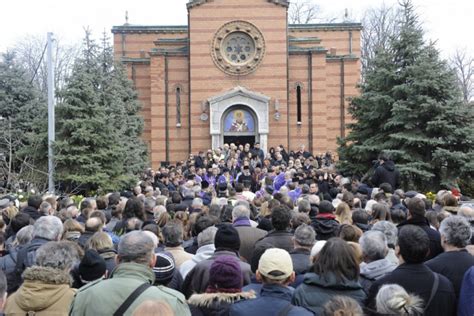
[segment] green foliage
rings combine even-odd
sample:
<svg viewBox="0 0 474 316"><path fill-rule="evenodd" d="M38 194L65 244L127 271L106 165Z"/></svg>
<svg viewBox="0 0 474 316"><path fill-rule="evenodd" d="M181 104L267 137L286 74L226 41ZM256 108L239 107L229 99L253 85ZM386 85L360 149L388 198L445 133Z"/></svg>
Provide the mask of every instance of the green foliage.
<svg viewBox="0 0 474 316"><path fill-rule="evenodd" d="M21 182L31 184L40 188L45 181L45 165L41 163L41 158L38 154L38 149L42 147L46 140L46 120L47 112L46 103L39 92L31 83L26 71L17 63L13 53L5 53L0 64L0 115L3 119L0 122L0 172L8 184L5 185L11 189L18 188Z"/></svg>
<svg viewBox="0 0 474 316"><path fill-rule="evenodd" d="M56 153L57 173L56 177L61 183L63 189L69 192L74 191L88 192L92 190L107 191L121 189L128 186L137 180L137 175L147 164L146 148L140 137L143 127L143 121L139 114L140 105L137 99L137 95L122 66L114 64L112 50L104 37L103 47L98 46L87 32L83 53L76 63L71 76L61 94L63 102L57 106L57 140L55 145Z"/></svg>
<svg viewBox="0 0 474 316"><path fill-rule="evenodd" d="M391 40L390 48L380 51L375 58L375 67L366 73L366 80L361 87L361 95L353 100L349 110L357 122L349 126L352 132L344 139L340 140L339 154L341 158L339 167L343 172L361 175L371 167L371 163L382 150L391 155L396 162L404 180L405 187L414 187L420 190L436 189L445 184L454 184L459 177L472 178L474 171L473 153L474 135L472 131L474 124L473 108L463 104L454 73L440 57L438 52L432 43L426 44L423 40L423 31L418 22L410 1L402 3L404 15L401 23L399 36Z"/></svg>

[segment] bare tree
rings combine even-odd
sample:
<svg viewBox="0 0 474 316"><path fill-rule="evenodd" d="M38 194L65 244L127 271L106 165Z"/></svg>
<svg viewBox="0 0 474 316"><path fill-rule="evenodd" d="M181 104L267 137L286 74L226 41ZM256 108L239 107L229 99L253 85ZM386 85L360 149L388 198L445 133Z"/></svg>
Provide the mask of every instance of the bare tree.
<svg viewBox="0 0 474 316"><path fill-rule="evenodd" d="M306 24L316 22L320 20L321 10L319 6L312 0L301 0L299 1L295 1L290 4L289 12L288 14L289 22L292 24Z"/></svg>
<svg viewBox="0 0 474 316"><path fill-rule="evenodd" d="M30 77L37 88L45 95L47 94L47 67L45 51L46 43L46 39L44 36L34 35L27 35L16 43L13 49L15 53L17 62L22 65L23 68L27 70ZM80 45L63 45L60 38L56 38L54 47L55 81L56 90L62 88L66 80L70 74L75 60L80 52Z"/></svg>
<svg viewBox="0 0 474 316"><path fill-rule="evenodd" d="M473 56L469 55L466 49L457 49L453 56L451 57L450 62L457 75L458 83L463 95L463 99L466 104L470 102L474 97L474 60Z"/></svg>
<svg viewBox="0 0 474 316"><path fill-rule="evenodd" d="M379 50L388 49L390 44L390 39L398 35L399 31L398 16L400 12L398 8L392 7L383 4L377 8L372 8L366 11L362 20L363 28L361 35L361 54L362 76L363 81L365 74L372 66L372 61Z"/></svg>

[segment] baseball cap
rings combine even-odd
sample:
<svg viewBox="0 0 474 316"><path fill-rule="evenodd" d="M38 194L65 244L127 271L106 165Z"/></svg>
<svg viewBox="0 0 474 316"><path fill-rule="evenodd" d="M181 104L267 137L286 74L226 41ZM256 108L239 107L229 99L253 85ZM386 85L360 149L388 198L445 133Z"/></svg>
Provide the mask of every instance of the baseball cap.
<svg viewBox="0 0 474 316"><path fill-rule="evenodd" d="M259 262L258 269L259 273L265 277L274 280L284 280L288 278L293 272L293 265L292 260L288 252L285 250L277 248L270 248L272 249L267 249L261 257Z"/></svg>

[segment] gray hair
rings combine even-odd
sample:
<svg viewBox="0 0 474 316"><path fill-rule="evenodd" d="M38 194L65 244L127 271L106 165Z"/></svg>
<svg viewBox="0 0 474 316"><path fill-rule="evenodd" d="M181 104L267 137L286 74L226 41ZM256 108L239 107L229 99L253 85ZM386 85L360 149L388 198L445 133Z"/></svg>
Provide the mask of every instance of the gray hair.
<svg viewBox="0 0 474 316"><path fill-rule="evenodd" d="M308 201L311 203L309 204L319 205L320 201L320 200L319 196L313 194L309 194L311 195L308 195Z"/></svg>
<svg viewBox="0 0 474 316"><path fill-rule="evenodd" d="M201 207L203 206L203 200L200 198L194 198L192 202L192 206L196 206Z"/></svg>
<svg viewBox="0 0 474 316"><path fill-rule="evenodd" d="M214 242L215 236L218 229L218 228L214 226L210 226L200 233L198 234L197 239L198 243L198 247L205 246L203 245L213 244Z"/></svg>
<svg viewBox="0 0 474 316"><path fill-rule="evenodd" d="M309 201L305 199L302 199L298 204L298 212L309 213L311 210L311 206Z"/></svg>
<svg viewBox="0 0 474 316"><path fill-rule="evenodd" d="M234 207L232 211L232 215L233 219L237 219L241 217L250 218L250 209L244 205L238 205Z"/></svg>
<svg viewBox="0 0 474 316"><path fill-rule="evenodd" d="M469 222L463 217L455 215L457 216L451 216L447 218L442 221L439 230L441 235L444 236L447 244L454 246L458 248L463 248L470 244L471 234L471 228Z"/></svg>
<svg viewBox="0 0 474 316"><path fill-rule="evenodd" d="M61 221L58 217L52 216L41 216L34 224L35 233L34 231L34 237L42 238L53 241L59 240L63 232L63 225Z"/></svg>
<svg viewBox="0 0 474 316"><path fill-rule="evenodd" d="M185 190L183 190L183 197L188 198L194 198L195 196L195 195L194 191L187 189Z"/></svg>
<svg viewBox="0 0 474 316"><path fill-rule="evenodd" d="M250 209L250 205L248 201L244 200L238 200L234 205L234 207L243 205L244 206L248 208L249 209Z"/></svg>
<svg viewBox="0 0 474 316"><path fill-rule="evenodd" d="M182 223L174 222L170 222L164 226L162 232L164 239L165 245L168 247L175 247L180 246L183 242L183 228L181 224Z"/></svg>
<svg viewBox="0 0 474 316"><path fill-rule="evenodd" d="M387 241L388 246L394 248L396 244L397 246L398 234L398 230L396 226L392 223L387 221L380 221L376 223L375 223L372 228L371 230L374 230L382 232L385 236Z"/></svg>
<svg viewBox="0 0 474 316"><path fill-rule="evenodd" d="M363 234L359 240L359 244L360 244L363 256L370 260L370 261L374 261L382 259L386 256L388 250L387 241L385 235L381 231L375 230L371 230L373 231L368 231Z"/></svg>
<svg viewBox="0 0 474 316"><path fill-rule="evenodd" d="M377 313L385 315L419 315L423 314L424 309L423 307L424 303L422 299L417 296L408 294L404 288L396 284L388 284L382 286L379 291L376 297L376 303Z"/></svg>
<svg viewBox="0 0 474 316"><path fill-rule="evenodd" d="M147 211L152 211L153 209L156 205L156 203L154 199L150 197L149 197L145 199L144 204L144 209Z"/></svg>
<svg viewBox="0 0 474 316"><path fill-rule="evenodd" d="M295 241L300 245L302 246L311 247L314 245L315 241L316 234L313 228L310 226L306 224L302 224L295 230L294 237Z"/></svg>
<svg viewBox="0 0 474 316"><path fill-rule="evenodd" d="M147 265L150 261L154 255L155 246L152 238L142 231L133 231L123 236L120 241L118 247L118 255L120 262L132 262Z"/></svg>
<svg viewBox="0 0 474 316"><path fill-rule="evenodd" d="M150 231L142 231L145 233L152 239L155 246L156 247L158 247L159 243L159 240L155 233L154 233Z"/></svg>
<svg viewBox="0 0 474 316"><path fill-rule="evenodd" d="M52 205L48 202L47 201L43 201L40 205L39 209L39 213L43 215L50 215L49 212L49 211L52 207Z"/></svg>
<svg viewBox="0 0 474 316"><path fill-rule="evenodd" d="M36 252L36 263L38 266L54 268L54 269L67 270L73 267L75 263L80 262L80 257L79 253L78 246L72 242L68 241L52 241L45 244L38 248Z"/></svg>
<svg viewBox="0 0 474 316"><path fill-rule="evenodd" d="M32 225L28 225L23 227L17 232L15 239L15 245L24 245L30 242L33 238L34 230L34 226Z"/></svg>

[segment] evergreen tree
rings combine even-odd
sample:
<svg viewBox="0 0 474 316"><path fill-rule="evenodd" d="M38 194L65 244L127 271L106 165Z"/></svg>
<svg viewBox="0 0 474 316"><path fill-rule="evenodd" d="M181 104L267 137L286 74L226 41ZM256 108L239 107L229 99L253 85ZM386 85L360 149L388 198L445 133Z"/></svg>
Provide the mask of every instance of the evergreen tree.
<svg viewBox="0 0 474 316"><path fill-rule="evenodd" d="M55 145L56 151L57 177L62 183L63 188L68 191L77 190L83 191L100 190L117 190L128 186L137 180L138 169L143 167L146 163L146 150L140 156L129 150L129 147L138 146L143 143L139 137L142 129L133 127L132 121L139 127L142 120L138 114L140 108L136 94L126 76L125 72L114 66L111 52L105 46L101 49L92 39L87 31L82 56L77 60L72 75L61 94L64 102L57 107L57 141ZM131 164L129 160L134 160L135 164Z"/></svg>
<svg viewBox="0 0 474 316"><path fill-rule="evenodd" d="M399 37L391 39L390 49L380 50L376 57L374 68L367 73L366 81L361 87L361 95L353 100L349 110L351 114L357 121L349 126L351 131L347 138L341 141L339 151L341 161L339 166L343 172L362 174L371 167L371 163L382 150L389 154L395 160L404 179L405 186L414 186L419 189L436 189L443 184L453 184L460 177L472 177L474 169L473 149L474 137L472 130L474 119L473 111L462 103L454 73L440 57L438 52L432 43L426 44L423 39L423 31L419 24L410 0L402 3L403 11Z"/></svg>
<svg viewBox="0 0 474 316"><path fill-rule="evenodd" d="M38 154L36 150L46 142L46 103L39 92L31 83L31 79L27 75L25 70L16 63L14 54L10 52L3 55L0 65L0 115L1 119L0 124L0 167L3 184L11 189L18 187L21 181L40 185L46 179L44 166L37 163Z"/></svg>

